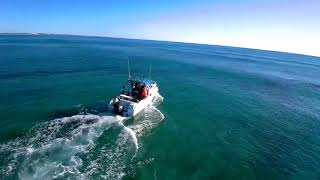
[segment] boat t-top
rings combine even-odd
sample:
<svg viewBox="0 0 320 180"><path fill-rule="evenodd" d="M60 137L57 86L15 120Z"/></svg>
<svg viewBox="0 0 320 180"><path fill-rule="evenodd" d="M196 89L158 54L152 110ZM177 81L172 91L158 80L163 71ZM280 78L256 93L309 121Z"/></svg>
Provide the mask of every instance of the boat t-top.
<svg viewBox="0 0 320 180"><path fill-rule="evenodd" d="M128 63L128 68L129 74L128 83L129 89L124 86L122 88L119 95L115 97L111 100L109 104L109 108L117 115L119 115L123 117L132 117L136 115L140 112L145 108L153 103L154 99L158 96L159 96L158 87L156 82L150 79L150 75L151 69L150 67L149 78L141 78L133 77L130 75L130 71L129 60Z"/></svg>

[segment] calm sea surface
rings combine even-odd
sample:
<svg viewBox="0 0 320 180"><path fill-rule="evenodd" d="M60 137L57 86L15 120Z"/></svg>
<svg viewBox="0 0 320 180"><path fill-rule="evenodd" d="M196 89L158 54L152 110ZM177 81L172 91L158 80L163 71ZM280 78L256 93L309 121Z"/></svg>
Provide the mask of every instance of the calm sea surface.
<svg viewBox="0 0 320 180"><path fill-rule="evenodd" d="M27 36L0 36L0 179L193 179L320 179L320 58L292 54L228 47L162 42L92 37L41 35ZM127 56L131 59L131 71L140 76L148 74L150 64L152 64L152 78L158 82L161 96L154 106L148 108L137 117L123 123L106 112L106 105L112 97L116 95L127 78Z"/></svg>

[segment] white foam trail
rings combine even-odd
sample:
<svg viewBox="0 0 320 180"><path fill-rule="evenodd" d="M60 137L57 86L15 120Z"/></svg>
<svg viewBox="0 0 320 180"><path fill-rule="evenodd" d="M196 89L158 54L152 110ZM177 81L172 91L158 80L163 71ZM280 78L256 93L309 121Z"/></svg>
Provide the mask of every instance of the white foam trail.
<svg viewBox="0 0 320 180"><path fill-rule="evenodd" d="M85 169L86 177L94 177L99 176L99 179L121 179L127 174L126 170L130 164L138 149L132 149L132 143L138 144L133 141L132 136L127 128L123 128L118 135L115 142L111 142L111 144L104 144L99 148L98 152L91 155L90 159L94 159L89 161L90 162L89 166ZM113 144L115 147L111 149L110 148ZM120 123L118 124L122 127L125 127Z"/></svg>
<svg viewBox="0 0 320 180"><path fill-rule="evenodd" d="M148 134L161 123L164 118L164 116L155 106L160 104L163 100L163 96L159 95L154 100L152 105L144 109L143 113L141 117L137 117L135 118L133 123L128 126L128 128L132 129L135 133L138 138L139 138Z"/></svg>
<svg viewBox="0 0 320 180"><path fill-rule="evenodd" d="M135 145L136 151L138 150L139 146L138 147L138 142L135 132L131 129L125 126L124 127L129 133L133 139L133 141Z"/></svg>
<svg viewBox="0 0 320 180"><path fill-rule="evenodd" d="M5 144L0 144L0 153L11 153L6 159L7 163L4 168L0 167L0 175L4 176L8 176L16 174L20 179L46 179L72 177L79 179L88 179L79 170L83 165L83 161L82 157L86 154L90 154L91 150L96 146L97 139L106 131L110 128L122 128L121 136L118 138L125 138L125 140L119 139L119 144L124 147L131 144L125 143L131 139L137 151L138 146L137 138L132 130L124 126L118 119L113 116L81 115L74 116L49 121L35 127L26 137L9 142Z"/></svg>
<svg viewBox="0 0 320 180"><path fill-rule="evenodd" d="M127 127L123 124L123 121L130 119L127 117L116 116L120 123L129 134L130 134L135 145L136 151L137 151L139 147L137 138L135 132L131 129Z"/></svg>
<svg viewBox="0 0 320 180"><path fill-rule="evenodd" d="M133 123L127 127L122 124L130 118L125 118L120 116L116 116L118 121L120 122L119 125L124 127L122 132L118 135L117 140L115 143L117 147L111 153L106 147L102 147L99 154L97 158L91 158L96 160L90 161L91 163L86 170L86 177L94 177L97 175L102 179L121 179L127 175L127 173L134 173L126 170L131 166L130 164L136 156L138 148L141 146L138 141L141 136L147 134L157 127L164 118L163 114L156 108L152 104L149 108L148 106L141 115L143 117L133 119ZM133 143L136 148L134 152L128 151L128 142ZM128 162L124 162L125 157L133 157ZM161 102L163 98L160 96L158 100ZM104 162L108 164L107 166L103 166ZM152 162L153 160L147 160Z"/></svg>
<svg viewBox="0 0 320 180"><path fill-rule="evenodd" d="M150 132L158 126L160 125L164 118L164 115L156 108L152 106L145 108L144 113L142 117L140 118L136 118L133 123L128 126L128 128L132 129L135 133L138 138L142 137L143 136L149 135Z"/></svg>
<svg viewBox="0 0 320 180"><path fill-rule="evenodd" d="M29 153L26 155L18 174L21 179L40 179L58 177L62 178L67 175L76 174L77 179L83 179L83 176L78 168L82 166L82 161L78 154L84 154L89 152L95 145L94 141L100 136L105 129L109 128L111 124L115 123L115 121L108 117L101 117L93 115L78 115L74 116L55 120L49 123L49 128L43 127L34 138L31 138L31 142L37 143L40 141L39 145L35 147L31 147L26 148ZM46 129L49 129L54 132L48 134L48 141L41 142L43 137L42 130ZM68 124L74 125L69 133L67 128L67 133L61 137L57 137L64 131L64 125ZM35 149L32 151L28 150L30 149ZM30 174L30 169L32 170Z"/></svg>
<svg viewBox="0 0 320 180"><path fill-rule="evenodd" d="M0 167L0 177L9 178L19 177L21 179L69 179L89 179L92 177L97 177L108 179L122 179L125 175L128 164L135 156L140 146L138 141L141 136L146 134L159 125L164 117L162 113L154 107L164 99L160 95L156 102L146 109L142 119L134 118L134 122L127 127L123 123L127 118L105 114L97 115L79 115L57 119L42 123L34 128L25 136L4 144L0 144L0 156L4 163ZM112 138L108 139L109 134Z"/></svg>

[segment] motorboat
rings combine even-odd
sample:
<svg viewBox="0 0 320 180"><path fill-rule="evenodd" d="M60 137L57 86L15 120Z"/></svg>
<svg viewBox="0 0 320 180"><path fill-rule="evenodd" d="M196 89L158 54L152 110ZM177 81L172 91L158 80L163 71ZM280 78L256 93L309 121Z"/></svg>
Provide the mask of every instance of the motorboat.
<svg viewBox="0 0 320 180"><path fill-rule="evenodd" d="M109 107L114 113L123 117L132 117L136 115L148 106L152 104L157 97L160 96L158 90L159 92L158 86L156 82L150 79L141 79L129 78L128 81L129 86L128 90L125 86L121 89L120 94L112 99L109 104Z"/></svg>
<svg viewBox="0 0 320 180"><path fill-rule="evenodd" d="M150 79L151 69L150 65L149 78L144 78L132 77L130 73L130 65L128 59L128 72L129 76L128 81L128 88L125 86L122 87L120 94L112 99L109 104L109 108L117 115L124 117L131 117L135 116L144 109L149 106L155 101L157 97L161 97L158 91L159 91L158 86L156 82Z"/></svg>

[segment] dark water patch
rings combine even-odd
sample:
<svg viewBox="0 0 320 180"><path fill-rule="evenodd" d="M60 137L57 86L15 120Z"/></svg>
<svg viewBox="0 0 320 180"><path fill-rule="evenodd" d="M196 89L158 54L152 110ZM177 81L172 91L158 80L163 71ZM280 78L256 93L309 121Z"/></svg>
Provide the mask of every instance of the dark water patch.
<svg viewBox="0 0 320 180"><path fill-rule="evenodd" d="M4 80L18 78L26 78L33 77L46 76L59 75L68 74L79 73L88 72L103 71L107 71L111 68L109 67L98 67L100 68L83 69L57 70L36 71L32 72L25 72L13 73L1 74L0 77L1 80Z"/></svg>
<svg viewBox="0 0 320 180"><path fill-rule="evenodd" d="M80 104L72 107L73 108L58 111L50 113L49 118L52 119L60 118L65 117L69 117L74 115L83 114L83 115L88 114L92 114L97 115L101 113L110 111L108 108L108 103L110 102L105 101L101 101L92 104L88 104L84 105Z"/></svg>

